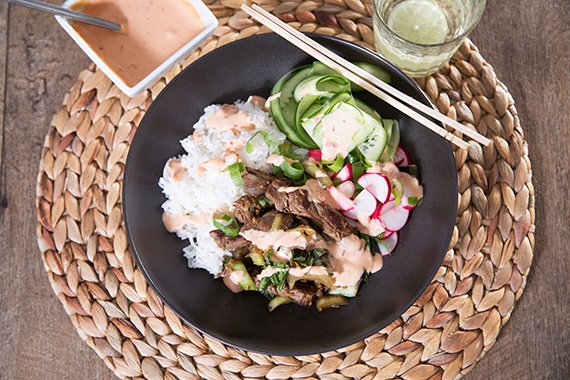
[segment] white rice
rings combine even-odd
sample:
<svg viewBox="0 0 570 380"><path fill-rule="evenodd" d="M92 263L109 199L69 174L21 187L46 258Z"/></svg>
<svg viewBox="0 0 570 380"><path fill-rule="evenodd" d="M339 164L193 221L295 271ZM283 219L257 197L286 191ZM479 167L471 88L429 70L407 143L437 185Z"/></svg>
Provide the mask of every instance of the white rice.
<svg viewBox="0 0 570 380"><path fill-rule="evenodd" d="M236 153L245 166L266 171L271 167L265 163L270 152L263 138L259 134L252 142L254 151L246 153L246 142L258 131L266 131L271 139L278 144L285 142L285 135L279 131L269 114L259 107L248 102L237 101L235 104L238 109L248 114L256 128L251 131L242 130L237 136L231 131L221 131L215 128L207 128L204 121L221 107L218 104L205 107L204 114L194 126L195 133L201 138L195 139L191 135L180 142L187 154L174 158L180 159L186 171L181 181L174 181L165 169L159 184L167 198L161 207L168 213L178 215L195 215L212 214L216 211L230 211L235 200L244 195L243 189L234 185L228 171L213 165L204 165L205 172L200 173L198 168L208 160L224 158L226 144L238 144L239 148ZM188 246L184 248L184 255L188 261L188 266L192 268L202 268L216 276L222 271L224 257L232 254L228 251L220 249L208 233L215 228L209 216L207 224L186 223L183 229L177 232L178 237L189 242Z"/></svg>

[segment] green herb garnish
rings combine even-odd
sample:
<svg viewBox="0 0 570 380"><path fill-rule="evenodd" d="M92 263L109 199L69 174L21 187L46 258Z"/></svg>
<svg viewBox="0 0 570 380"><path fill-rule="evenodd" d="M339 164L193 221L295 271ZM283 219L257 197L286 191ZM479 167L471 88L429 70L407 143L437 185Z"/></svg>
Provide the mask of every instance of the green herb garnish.
<svg viewBox="0 0 570 380"><path fill-rule="evenodd" d="M276 290L283 290L286 284L287 271L283 270L275 273L268 277L264 277L261 281L259 285L259 291L267 291L268 286L272 285L275 286Z"/></svg>
<svg viewBox="0 0 570 380"><path fill-rule="evenodd" d="M317 248L310 251L296 250L293 251L293 255L292 259L296 262L303 267L307 267L315 265L323 265L323 256L327 253L326 249Z"/></svg>

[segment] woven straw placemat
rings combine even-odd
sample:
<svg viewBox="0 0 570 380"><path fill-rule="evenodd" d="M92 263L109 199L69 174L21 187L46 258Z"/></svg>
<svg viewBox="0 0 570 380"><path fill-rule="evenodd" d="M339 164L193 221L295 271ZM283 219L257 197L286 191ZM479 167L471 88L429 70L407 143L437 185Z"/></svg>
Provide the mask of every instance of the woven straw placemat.
<svg viewBox="0 0 570 380"><path fill-rule="evenodd" d="M109 368L120 378L181 379L206 378L355 378L454 379L470 371L476 362L493 346L501 328L509 319L515 303L522 294L533 257L534 237L534 190L531 180L531 168L523 133L512 97L473 44L466 40L451 62L434 75L417 81L442 112L490 137L493 142L487 149L473 143L468 150L456 150L455 155L459 185L457 220L449 250L432 283L414 305L389 326L364 341L332 352L300 357L277 357L242 351L205 336L185 324L157 298L137 267L129 250L121 212L122 173L130 142L145 111L170 79L180 72L182 66L177 67L147 91L134 98L125 97L94 65L82 72L53 119L44 143L37 187L38 238L44 264L53 288L82 339L101 357ZM332 35L372 47L373 39L370 3L359 0L292 1L258 0L259 4L300 30ZM223 0L219 2L207 2L221 23L211 39L185 61L184 66L221 45L268 30L259 26L239 10L242 0Z"/></svg>

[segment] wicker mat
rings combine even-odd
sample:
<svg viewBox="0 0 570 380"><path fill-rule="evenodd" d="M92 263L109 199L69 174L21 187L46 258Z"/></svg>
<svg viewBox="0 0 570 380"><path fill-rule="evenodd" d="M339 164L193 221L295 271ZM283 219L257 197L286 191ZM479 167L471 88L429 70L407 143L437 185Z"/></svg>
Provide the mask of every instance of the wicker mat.
<svg viewBox="0 0 570 380"><path fill-rule="evenodd" d="M457 220L449 250L431 285L414 305L388 327L363 341L336 351L311 356L291 357L268 356L235 349L201 334L185 324L157 298L136 266L128 247L121 211L122 175L129 145L137 126L151 102L183 66L177 67L151 89L132 99L124 95L94 66L82 72L53 119L44 143L37 187L38 240L46 270L53 288L82 339L101 357L109 368L120 378L181 379L206 378L354 378L455 379L470 371L474 365L494 344L501 328L509 319L515 303L522 294L533 257L534 237L534 191L527 148L512 97L473 44L467 40L451 62L436 74L417 81L441 111L491 138L493 142L487 149L472 143L469 149L455 151L459 185ZM360 0L293 1L261 0L257 2L299 30L333 35L371 47L373 43L371 4ZM209 4L221 23L214 36L188 58L185 65L225 43L267 31L238 11L241 0L222 1Z"/></svg>

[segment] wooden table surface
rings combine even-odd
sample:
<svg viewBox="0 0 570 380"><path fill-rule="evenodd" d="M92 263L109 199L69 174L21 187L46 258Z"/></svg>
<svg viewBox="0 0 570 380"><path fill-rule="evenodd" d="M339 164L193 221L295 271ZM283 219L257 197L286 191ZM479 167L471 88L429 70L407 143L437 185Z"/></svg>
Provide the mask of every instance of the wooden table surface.
<svg viewBox="0 0 570 380"><path fill-rule="evenodd" d="M570 121L570 0L488 0L486 12L472 38L514 97L529 144L536 192L536 251L526 290L517 305L510 321L501 332L496 344L467 377L472 379L570 379L570 294L568 273L570 269L569 201L570 177L569 166ZM50 16L15 7L8 8L6 1L1 1L0 9L0 379L114 379L113 375L91 349L82 342L49 285L36 242L35 185L42 143L52 115L59 107L66 92L75 81L78 74L90 62Z"/></svg>

